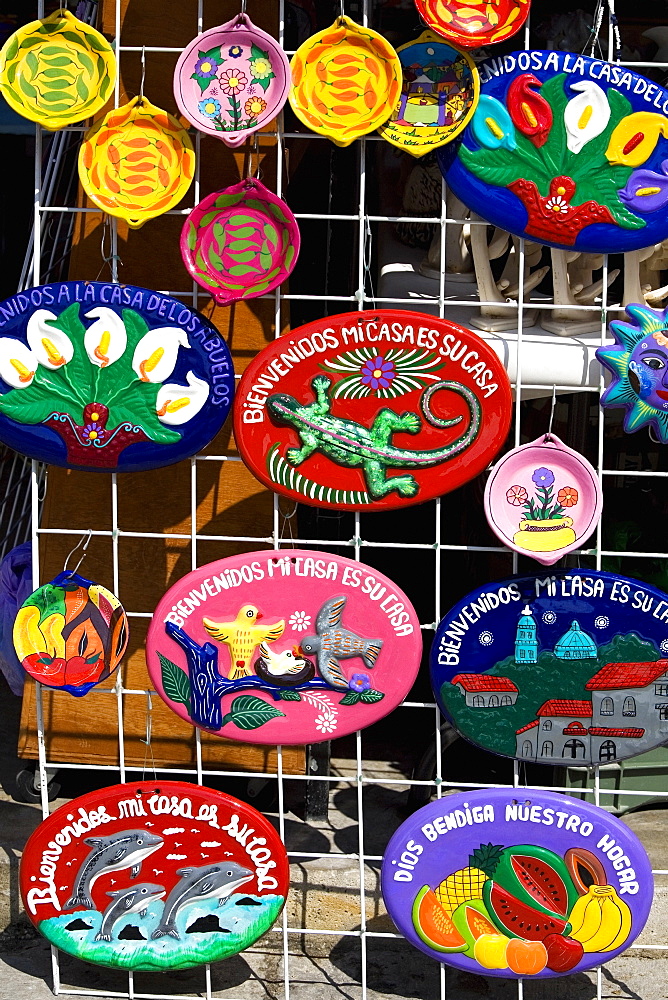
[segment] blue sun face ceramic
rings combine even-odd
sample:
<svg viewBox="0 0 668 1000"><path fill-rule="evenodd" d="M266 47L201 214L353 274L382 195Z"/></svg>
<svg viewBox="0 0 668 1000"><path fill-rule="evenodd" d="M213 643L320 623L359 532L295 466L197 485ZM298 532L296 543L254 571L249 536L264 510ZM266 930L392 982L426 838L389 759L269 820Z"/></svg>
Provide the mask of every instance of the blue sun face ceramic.
<svg viewBox="0 0 668 1000"><path fill-rule="evenodd" d="M138 471L173 464L203 449L221 429L231 405L234 387L234 373L228 347L208 319L177 300L144 288L100 282L70 281L26 289L0 304L0 440L26 456L60 466L103 472Z"/></svg>
<svg viewBox="0 0 668 1000"><path fill-rule="evenodd" d="M600 398L603 408L625 408L624 428L629 434L647 426L652 428L662 443L668 443L668 310L658 311L642 305L635 304L626 306L626 312L636 325L614 320L610 325L616 342L614 346L601 348L596 351L597 359L613 374L613 381Z"/></svg>

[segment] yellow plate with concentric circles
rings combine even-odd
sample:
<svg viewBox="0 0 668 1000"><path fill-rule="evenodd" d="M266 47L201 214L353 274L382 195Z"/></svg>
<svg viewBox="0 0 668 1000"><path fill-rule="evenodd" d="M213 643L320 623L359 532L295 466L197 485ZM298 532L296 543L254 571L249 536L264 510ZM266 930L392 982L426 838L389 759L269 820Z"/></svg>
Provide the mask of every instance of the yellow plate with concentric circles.
<svg viewBox="0 0 668 1000"><path fill-rule="evenodd" d="M88 197L107 213L126 220L131 228L139 228L147 221L175 207L185 194L193 181L195 166L195 153L188 133L175 117L140 96L110 112L89 130L80 148L78 166L81 183Z"/></svg>
<svg viewBox="0 0 668 1000"><path fill-rule="evenodd" d="M328 137L339 146L347 146L357 138L371 132L388 119L398 103L402 80L402 66L395 50L382 35L358 24L346 16L341 16L328 28L314 35L299 47L291 62L293 84L289 94L290 103L297 117L312 130Z"/></svg>
<svg viewBox="0 0 668 1000"><path fill-rule="evenodd" d="M10 106L19 114L51 130L56 130L91 116L103 106L111 95L116 77L116 58L110 45L103 35L64 9L43 19L30 22L11 35L0 52L0 90Z"/></svg>

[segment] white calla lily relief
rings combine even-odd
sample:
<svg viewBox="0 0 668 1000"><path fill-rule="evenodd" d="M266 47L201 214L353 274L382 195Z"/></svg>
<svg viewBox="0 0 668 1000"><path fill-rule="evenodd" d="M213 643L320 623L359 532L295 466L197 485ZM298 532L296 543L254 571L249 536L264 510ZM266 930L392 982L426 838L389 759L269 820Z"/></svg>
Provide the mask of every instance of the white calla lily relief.
<svg viewBox="0 0 668 1000"><path fill-rule="evenodd" d="M23 343L13 338L0 338L0 377L8 384L14 388L25 388L31 384L35 376L38 364L38 357Z"/></svg>
<svg viewBox="0 0 668 1000"><path fill-rule="evenodd" d="M161 383L172 373L176 364L179 347L190 347L186 332L176 327L164 327L148 331L141 339L135 349L132 362L133 369L143 382Z"/></svg>
<svg viewBox="0 0 668 1000"><path fill-rule="evenodd" d="M167 384L162 386L158 392L156 403L156 411L159 419L162 423L170 425L180 425L192 419L204 406L210 394L210 388L207 382L197 377L191 370L186 376L188 387L176 384Z"/></svg>
<svg viewBox="0 0 668 1000"><path fill-rule="evenodd" d="M71 361L74 353L74 347L70 339L61 329L51 324L59 319L53 312L43 309L38 309L29 317L26 334L29 347L36 356L40 364L51 370L56 370Z"/></svg>
<svg viewBox="0 0 668 1000"><path fill-rule="evenodd" d="M87 354L92 364L100 368L105 368L117 361L125 352L127 344L127 334L124 322L113 310L107 307L101 306L93 309L86 313L86 318L95 320L87 329L84 336L84 346Z"/></svg>
<svg viewBox="0 0 668 1000"><path fill-rule="evenodd" d="M571 86L571 90L579 92L576 97L571 99L564 110L564 122L567 134L567 146L570 151L577 154L590 141L598 136L606 129L611 115L611 111L605 91L593 81L583 80Z"/></svg>

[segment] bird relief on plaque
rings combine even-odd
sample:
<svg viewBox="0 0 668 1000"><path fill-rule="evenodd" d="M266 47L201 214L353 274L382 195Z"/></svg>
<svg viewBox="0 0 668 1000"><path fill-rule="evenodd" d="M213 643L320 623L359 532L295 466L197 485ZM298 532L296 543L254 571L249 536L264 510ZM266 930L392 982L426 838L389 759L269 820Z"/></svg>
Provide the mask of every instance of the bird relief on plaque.
<svg viewBox="0 0 668 1000"><path fill-rule="evenodd" d="M147 663L152 682L169 707L188 722L225 738L263 744L294 744L313 743L348 734L373 723L391 712L407 696L418 671L422 644L419 620L408 598L393 582L371 567L340 556L314 551L288 549L246 553L211 563L187 575L167 592L155 611L147 639Z"/></svg>

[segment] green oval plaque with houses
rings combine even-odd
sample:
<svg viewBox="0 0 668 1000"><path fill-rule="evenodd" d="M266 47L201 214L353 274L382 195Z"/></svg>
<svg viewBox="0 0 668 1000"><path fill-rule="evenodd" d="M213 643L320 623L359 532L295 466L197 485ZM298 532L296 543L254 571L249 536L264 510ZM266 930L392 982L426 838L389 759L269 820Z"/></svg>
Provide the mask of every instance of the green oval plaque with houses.
<svg viewBox="0 0 668 1000"><path fill-rule="evenodd" d="M587 766L627 759L668 742L668 596L650 585L611 573L573 570L513 578L472 591L440 621L431 653L431 679L439 706L461 735L474 744L504 756L551 765Z"/></svg>

